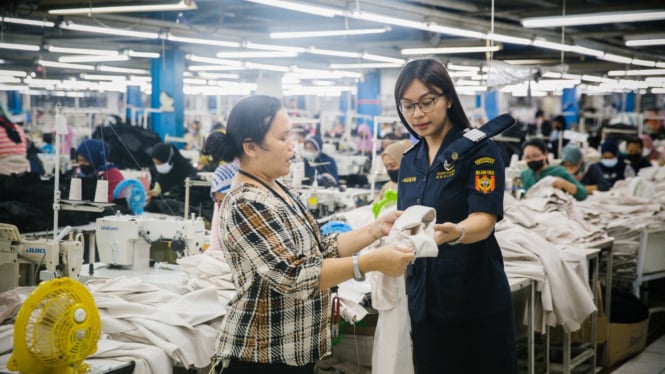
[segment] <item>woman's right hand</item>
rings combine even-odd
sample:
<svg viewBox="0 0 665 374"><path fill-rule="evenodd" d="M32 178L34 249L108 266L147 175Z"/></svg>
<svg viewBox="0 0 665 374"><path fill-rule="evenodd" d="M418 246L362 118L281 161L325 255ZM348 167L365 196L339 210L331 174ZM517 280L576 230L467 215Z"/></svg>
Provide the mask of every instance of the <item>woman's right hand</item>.
<svg viewBox="0 0 665 374"><path fill-rule="evenodd" d="M403 274L407 265L415 259L415 252L412 248L408 248L395 246L383 246L362 256L372 256L368 271L379 271L387 275L396 277Z"/></svg>

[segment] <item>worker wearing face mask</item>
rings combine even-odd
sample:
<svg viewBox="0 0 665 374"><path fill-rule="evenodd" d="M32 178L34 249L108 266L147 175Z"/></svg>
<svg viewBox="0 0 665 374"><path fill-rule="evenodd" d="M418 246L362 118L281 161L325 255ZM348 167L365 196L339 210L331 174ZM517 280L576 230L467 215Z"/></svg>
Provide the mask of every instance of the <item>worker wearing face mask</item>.
<svg viewBox="0 0 665 374"><path fill-rule="evenodd" d="M314 135L310 135L305 138L303 156L305 160L305 175L307 179L304 183L311 184L316 178L318 185L323 186L336 186L339 180L336 161L328 155L322 152L323 143L321 137Z"/></svg>
<svg viewBox="0 0 665 374"><path fill-rule="evenodd" d="M610 187L614 185L616 181L626 179L624 178L635 176L633 169L629 167L623 155L619 153L619 148L615 139L607 139L601 146L601 159L598 164L604 176L610 184Z"/></svg>
<svg viewBox="0 0 665 374"><path fill-rule="evenodd" d="M377 196L376 200L379 201L384 198L386 191L390 190L397 191L398 179L398 174L402 157L403 155L413 144L410 140L402 140L391 144L382 152L381 157L390 180L384 184Z"/></svg>
<svg viewBox="0 0 665 374"><path fill-rule="evenodd" d="M626 157L636 176L638 174L640 169L652 166L651 162L646 158L643 152L644 146L642 139L638 137L630 137L626 142Z"/></svg>
<svg viewBox="0 0 665 374"><path fill-rule="evenodd" d="M527 190L537 183L538 181L547 176L551 176L555 177L552 187L561 189L570 194L578 201L585 200L588 194L584 186L571 175L564 167L557 165L549 165L547 146L543 140L535 138L526 142L523 147L523 158L527 163L528 169L521 172L520 175L523 183L523 187Z"/></svg>
<svg viewBox="0 0 665 374"><path fill-rule="evenodd" d="M156 175L153 179L155 182L152 189L148 195L152 197L162 195L166 197L179 198L184 194L184 182L187 177L192 178L196 176L196 170L190 161L183 156L173 144L168 144L160 143L155 146L151 155Z"/></svg>
<svg viewBox="0 0 665 374"><path fill-rule="evenodd" d="M76 148L76 159L78 164L78 168L76 172L77 176L83 179L82 195L84 200L93 200L96 181L102 179L108 181L108 201L112 201L115 187L124 179L119 169L109 159L110 150L107 144L97 139L86 139Z"/></svg>

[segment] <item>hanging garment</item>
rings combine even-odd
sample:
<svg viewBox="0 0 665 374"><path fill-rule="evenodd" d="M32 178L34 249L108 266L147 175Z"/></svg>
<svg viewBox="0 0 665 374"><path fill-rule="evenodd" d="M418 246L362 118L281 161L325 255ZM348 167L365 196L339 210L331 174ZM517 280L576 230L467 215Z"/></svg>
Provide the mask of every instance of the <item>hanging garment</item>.
<svg viewBox="0 0 665 374"><path fill-rule="evenodd" d="M379 313L374 339L372 362L372 373L391 374L405 374L414 373L410 332L410 322L404 276L392 277L379 272L372 272L368 274L372 289L372 305ZM433 238L433 226L436 220L436 211L432 208L416 205L407 209L395 222L386 242L392 245L414 248L417 257L436 257L438 253L438 248Z"/></svg>

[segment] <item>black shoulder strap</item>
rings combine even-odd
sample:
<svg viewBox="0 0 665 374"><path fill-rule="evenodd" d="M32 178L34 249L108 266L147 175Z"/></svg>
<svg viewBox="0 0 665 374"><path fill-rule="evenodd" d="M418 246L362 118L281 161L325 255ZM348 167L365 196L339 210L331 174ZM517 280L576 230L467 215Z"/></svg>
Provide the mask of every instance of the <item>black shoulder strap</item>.
<svg viewBox="0 0 665 374"><path fill-rule="evenodd" d="M515 124L515 119L509 114L502 114L489 121L480 127L468 130L464 133L462 137L453 142L443 153L444 169L451 170L455 162L463 157L473 149L484 141L505 131Z"/></svg>

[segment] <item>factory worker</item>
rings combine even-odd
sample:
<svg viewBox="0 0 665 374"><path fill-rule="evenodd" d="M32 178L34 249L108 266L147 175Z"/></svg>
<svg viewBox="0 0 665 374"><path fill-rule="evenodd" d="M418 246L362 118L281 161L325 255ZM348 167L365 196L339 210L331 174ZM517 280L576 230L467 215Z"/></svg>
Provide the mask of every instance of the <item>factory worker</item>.
<svg viewBox="0 0 665 374"><path fill-rule="evenodd" d="M594 163L586 163L579 147L573 143L569 143L562 150L563 155L561 165L583 185L589 194L590 194L596 191L605 191L609 190L609 183L605 178L598 165Z"/></svg>
<svg viewBox="0 0 665 374"><path fill-rule="evenodd" d="M390 232L399 212L390 212L353 231L322 236L317 222L290 187L279 180L289 174L295 154L288 115L278 98L256 94L243 99L234 106L229 114L227 135L222 150L226 163L238 159L239 169L220 209L220 235L222 251L231 269L236 294L226 307L226 313L220 325L211 372L229 374L312 374L317 361L331 354L330 288L353 277L360 281L368 271L379 271L392 276L403 274L406 265L415 258L411 248L401 248L391 245L358 256L357 252Z"/></svg>
<svg viewBox="0 0 665 374"><path fill-rule="evenodd" d="M587 198L588 194L584 186L564 168L562 166L549 164L547 146L543 140L535 138L524 143L522 154L524 159L527 163L528 168L520 173L525 190L529 189L539 181L547 176L551 176L555 177L552 187L561 189L571 195L577 200L581 201Z"/></svg>
<svg viewBox="0 0 665 374"><path fill-rule="evenodd" d="M103 179L108 181L108 201L112 201L114 189L124 178L119 169L109 160L110 150L108 144L96 139L86 139L76 148L76 159L78 164L77 175L85 180L88 179ZM86 200L92 200L94 196L90 196L85 192L91 189L83 187L83 198Z"/></svg>
<svg viewBox="0 0 665 374"><path fill-rule="evenodd" d="M153 197L161 195L165 197L169 197L178 199L184 196L184 182L187 177L194 178L197 173L195 169L189 160L185 158L173 144L160 143L155 146L151 155L156 175L153 179L155 182L152 189L149 193L149 196Z"/></svg>
<svg viewBox="0 0 665 374"><path fill-rule="evenodd" d="M619 148L615 139L607 139L601 146L601 159L598 164L605 178L609 183L611 188L615 183L616 181L626 179L624 178L635 176L633 169L628 164L624 156L619 152Z"/></svg>
<svg viewBox="0 0 665 374"><path fill-rule="evenodd" d="M314 135L310 135L305 138L303 155L305 160L305 175L308 179L304 182L311 185L316 177L318 185L326 187L329 186L334 186L338 184L339 180L336 161L331 157L322 151L323 143L321 137Z"/></svg>
<svg viewBox="0 0 665 374"><path fill-rule="evenodd" d="M436 208L436 221L434 238L438 246L438 256L434 258L418 258L407 268L406 283L413 349L413 360L417 374L470 373L516 374L517 367L512 296L504 269L501 251L494 235L495 223L503 217L504 172L503 157L495 142L483 141L451 164L444 163L446 152L454 150L455 142L463 137L463 131L471 126L445 66L435 58L413 59L403 67L396 81L394 95L401 123L419 141L403 155L400 165L397 200L399 211L418 205Z"/></svg>
<svg viewBox="0 0 665 374"><path fill-rule="evenodd" d="M401 162L404 152L408 150L414 144L409 140L402 140L391 144L382 152L381 157L383 163L390 180L384 184L382 188L379 192L376 199L378 201L382 200L387 190L397 191L398 174Z"/></svg>

